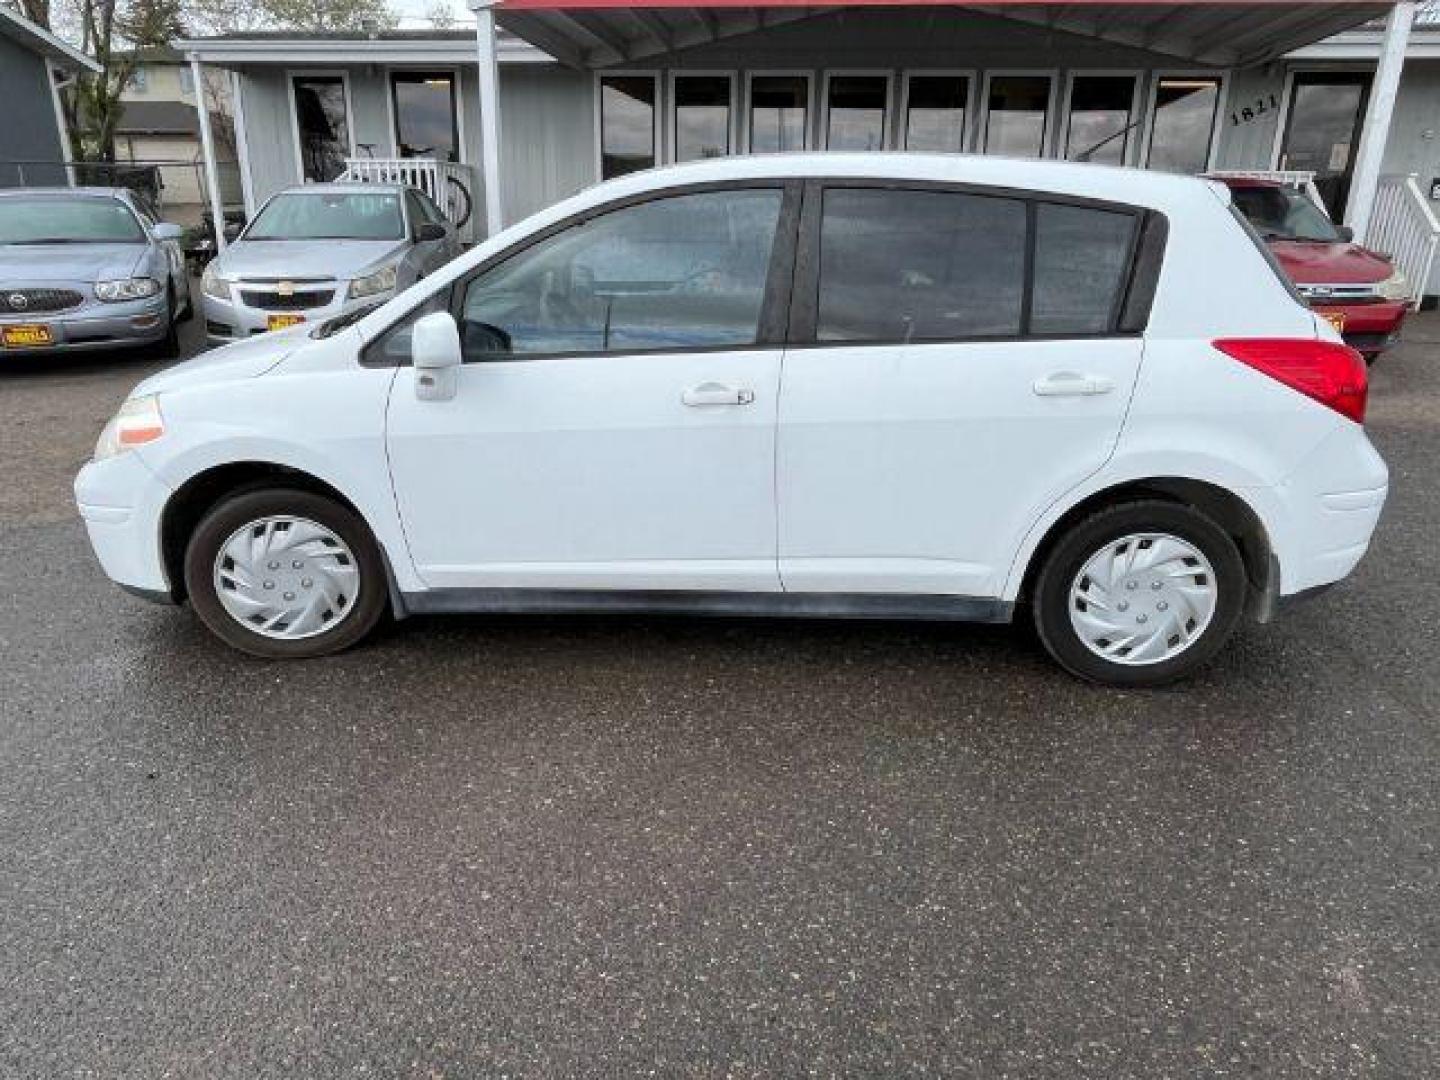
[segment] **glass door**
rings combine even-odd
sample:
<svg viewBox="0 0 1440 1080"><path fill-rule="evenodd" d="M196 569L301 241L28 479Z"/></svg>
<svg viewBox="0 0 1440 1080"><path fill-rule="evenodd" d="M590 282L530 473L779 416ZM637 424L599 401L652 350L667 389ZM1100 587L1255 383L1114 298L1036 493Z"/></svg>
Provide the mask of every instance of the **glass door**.
<svg viewBox="0 0 1440 1080"><path fill-rule="evenodd" d="M1302 170L1314 172L1316 185L1332 218L1338 220L1343 215L1353 172L1354 160L1368 97L1371 76L1361 72L1299 72L1294 75L1289 112L1286 122L1279 163L1281 170Z"/></svg>

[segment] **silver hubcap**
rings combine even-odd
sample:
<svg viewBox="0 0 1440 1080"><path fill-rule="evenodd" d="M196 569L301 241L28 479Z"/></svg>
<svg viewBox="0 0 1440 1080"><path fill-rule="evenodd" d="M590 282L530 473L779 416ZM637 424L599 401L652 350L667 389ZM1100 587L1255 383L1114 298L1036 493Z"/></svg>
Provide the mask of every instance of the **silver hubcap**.
<svg viewBox="0 0 1440 1080"><path fill-rule="evenodd" d="M1069 597L1070 620L1079 639L1094 653L1113 663L1136 666L1159 663L1180 655L1204 634L1213 616L1220 595L1213 568L1203 553L1189 542L1165 533L1141 533L1123 537L1106 545L1086 562L1073 581Z"/></svg>
<svg viewBox="0 0 1440 1080"><path fill-rule="evenodd" d="M349 548L333 531L307 519L289 516L274 516L256 520L235 531L220 549L213 568L216 595L229 615L248 629L269 638L292 640L310 637L332 629L353 609L360 585L358 564Z"/></svg>

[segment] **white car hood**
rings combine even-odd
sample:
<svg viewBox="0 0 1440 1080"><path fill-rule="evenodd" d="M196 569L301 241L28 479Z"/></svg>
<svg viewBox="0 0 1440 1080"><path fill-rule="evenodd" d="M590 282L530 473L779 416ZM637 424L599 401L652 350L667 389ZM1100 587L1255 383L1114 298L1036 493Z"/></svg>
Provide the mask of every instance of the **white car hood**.
<svg viewBox="0 0 1440 1080"><path fill-rule="evenodd" d="M140 383L132 392L132 396L168 392L207 384L248 379L263 375L272 370L296 350L312 343L308 335L311 327L302 325L283 331L263 334L210 351L159 372Z"/></svg>

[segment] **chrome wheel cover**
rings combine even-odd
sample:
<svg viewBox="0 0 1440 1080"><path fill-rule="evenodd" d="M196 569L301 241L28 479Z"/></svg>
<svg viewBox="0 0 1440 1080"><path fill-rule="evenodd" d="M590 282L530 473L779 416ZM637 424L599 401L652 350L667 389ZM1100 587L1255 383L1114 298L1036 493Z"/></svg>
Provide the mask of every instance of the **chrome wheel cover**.
<svg viewBox="0 0 1440 1080"><path fill-rule="evenodd" d="M352 612L360 586L359 564L345 542L331 530L306 518L278 515L259 519L238 528L218 550L212 578L216 595L225 612L248 630L274 640L299 640L330 631Z"/></svg>
<svg viewBox="0 0 1440 1080"><path fill-rule="evenodd" d="M1218 604L1219 590L1214 570L1204 553L1189 542L1166 533L1137 533L1109 542L1087 560L1072 582L1068 598L1070 621L1077 636L1092 653L1108 661L1127 666L1144 666L1168 661L1186 651L1207 630Z"/></svg>

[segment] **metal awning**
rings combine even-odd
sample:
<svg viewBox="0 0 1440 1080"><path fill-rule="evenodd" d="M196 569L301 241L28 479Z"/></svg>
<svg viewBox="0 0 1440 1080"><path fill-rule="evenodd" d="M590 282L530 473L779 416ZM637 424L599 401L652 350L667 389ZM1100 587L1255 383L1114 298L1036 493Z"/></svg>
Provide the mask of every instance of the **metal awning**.
<svg viewBox="0 0 1440 1080"><path fill-rule="evenodd" d="M1056 31L1165 54L1180 60L1210 66L1244 66L1264 62L1387 14L1393 4L1376 0L1334 0L1316 3L1293 0L1122 0L1118 2L1043 3L1032 0L992 0L988 3L958 4L941 0L835 0L819 6L799 0L714 0L698 3L675 0L646 0L638 5L621 0L498 0L494 8L499 25L574 68L601 68L629 63L852 8L943 8L980 13Z"/></svg>

